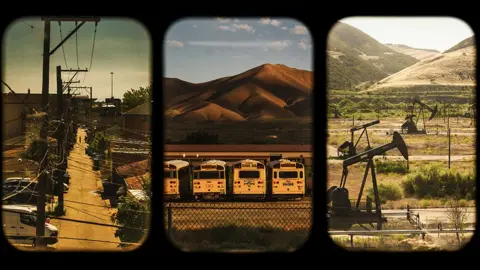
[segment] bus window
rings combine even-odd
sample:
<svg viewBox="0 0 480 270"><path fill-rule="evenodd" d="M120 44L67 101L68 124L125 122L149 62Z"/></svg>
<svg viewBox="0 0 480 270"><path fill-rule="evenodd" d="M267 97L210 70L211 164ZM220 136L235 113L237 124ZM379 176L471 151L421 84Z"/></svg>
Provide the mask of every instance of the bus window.
<svg viewBox="0 0 480 270"><path fill-rule="evenodd" d="M200 171L199 174L199 179L219 179L220 173L219 175L219 171Z"/></svg>
<svg viewBox="0 0 480 270"><path fill-rule="evenodd" d="M220 171L220 177L218 178L222 179L225 178L224 175L224 171Z"/></svg>
<svg viewBox="0 0 480 270"><path fill-rule="evenodd" d="M164 178L176 178L176 171L164 171Z"/></svg>
<svg viewBox="0 0 480 270"><path fill-rule="evenodd" d="M260 176L260 172L258 171L239 171L239 178L259 178Z"/></svg>
<svg viewBox="0 0 480 270"><path fill-rule="evenodd" d="M303 177L303 171L300 171L300 177L298 177L302 179Z"/></svg>
<svg viewBox="0 0 480 270"><path fill-rule="evenodd" d="M275 170L274 175L274 177L272 178L276 179L277 177L277 172Z"/></svg>
<svg viewBox="0 0 480 270"><path fill-rule="evenodd" d="M298 177L298 173L295 171L280 171L279 174L279 178L296 178Z"/></svg>

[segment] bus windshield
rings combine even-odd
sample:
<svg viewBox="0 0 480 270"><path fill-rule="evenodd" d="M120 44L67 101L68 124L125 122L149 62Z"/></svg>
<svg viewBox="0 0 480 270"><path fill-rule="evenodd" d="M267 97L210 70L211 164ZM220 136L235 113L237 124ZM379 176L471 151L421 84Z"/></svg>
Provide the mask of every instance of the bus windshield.
<svg viewBox="0 0 480 270"><path fill-rule="evenodd" d="M258 171L239 171L239 178L259 178L260 176L260 172Z"/></svg>
<svg viewBox="0 0 480 270"><path fill-rule="evenodd" d="M298 172L296 171L279 171L279 178L298 178Z"/></svg>
<svg viewBox="0 0 480 270"><path fill-rule="evenodd" d="M164 178L176 178L176 171L164 171Z"/></svg>
<svg viewBox="0 0 480 270"><path fill-rule="evenodd" d="M199 171L194 174L194 178L197 179L223 179L224 177L224 172L222 171Z"/></svg>

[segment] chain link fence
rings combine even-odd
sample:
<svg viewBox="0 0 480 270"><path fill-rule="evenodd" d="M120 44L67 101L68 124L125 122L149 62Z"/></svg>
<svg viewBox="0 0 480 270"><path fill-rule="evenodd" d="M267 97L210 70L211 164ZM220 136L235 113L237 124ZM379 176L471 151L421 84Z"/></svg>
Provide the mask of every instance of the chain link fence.
<svg viewBox="0 0 480 270"><path fill-rule="evenodd" d="M239 202L219 203L215 202L209 203L165 203L164 220L167 233L173 243L181 249L189 251L206 250L230 250L237 249L260 250L293 250L299 248L308 238L312 221L312 202L285 202L243 203Z"/></svg>

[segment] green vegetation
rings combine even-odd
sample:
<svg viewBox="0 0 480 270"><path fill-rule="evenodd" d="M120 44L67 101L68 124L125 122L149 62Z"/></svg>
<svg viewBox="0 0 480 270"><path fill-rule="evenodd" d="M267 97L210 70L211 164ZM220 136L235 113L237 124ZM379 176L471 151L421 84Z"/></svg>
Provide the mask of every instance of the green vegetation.
<svg viewBox="0 0 480 270"><path fill-rule="evenodd" d="M113 214L111 217L112 222L116 225L122 226L122 228L118 228L115 233L115 237L119 237L122 242L129 242L133 243L142 241L146 236L150 227L151 213L150 201L143 203L128 195L120 197L117 209L117 213Z"/></svg>
<svg viewBox="0 0 480 270"><path fill-rule="evenodd" d="M388 199L389 200L391 201L398 200L402 199L402 191L400 187L396 184L392 183L386 184L382 183L378 185L378 187L379 197L382 204L386 203ZM367 193L369 197L374 198L374 195L373 188L367 189Z"/></svg>
<svg viewBox="0 0 480 270"><path fill-rule="evenodd" d="M20 154L21 157L25 159L32 160L40 163L44 158L46 152L48 148L48 142L44 140L36 139L32 141L31 141L26 150Z"/></svg>
<svg viewBox="0 0 480 270"><path fill-rule="evenodd" d="M97 132L95 135L95 136L91 143L88 145L87 150L90 153L95 153L99 154L103 153L107 150L109 142L107 137L105 136L104 136L103 132Z"/></svg>
<svg viewBox="0 0 480 270"><path fill-rule="evenodd" d="M125 92L122 101L122 111L125 112L130 110L151 100L152 94L152 90L151 85L146 87L141 87L138 89L132 89Z"/></svg>
<svg viewBox="0 0 480 270"><path fill-rule="evenodd" d="M454 196L468 200L474 199L476 195L476 187L475 172L457 172L453 169L449 170L444 167L435 164L425 166L414 172L409 174L406 179L402 183L403 190L405 195L412 196L419 198L445 198Z"/></svg>
<svg viewBox="0 0 480 270"><path fill-rule="evenodd" d="M377 173L391 173L404 174L408 173L407 165L406 162L402 161L387 161L375 160L375 165Z"/></svg>
<svg viewBox="0 0 480 270"><path fill-rule="evenodd" d="M328 41L328 50L341 53L337 59L331 56L327 57L328 77L328 84L327 89L341 89L360 90L365 87L388 76L388 75L399 71L419 61L408 55L397 53L359 30L353 27L343 23L339 23L334 26L329 34ZM360 55L361 53L365 54L364 59ZM357 85L368 82L360 87Z"/></svg>

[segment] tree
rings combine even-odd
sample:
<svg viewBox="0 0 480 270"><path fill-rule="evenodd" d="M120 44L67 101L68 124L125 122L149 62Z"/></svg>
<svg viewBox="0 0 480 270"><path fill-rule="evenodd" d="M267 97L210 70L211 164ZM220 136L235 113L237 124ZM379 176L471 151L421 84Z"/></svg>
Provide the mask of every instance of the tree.
<svg viewBox="0 0 480 270"><path fill-rule="evenodd" d="M123 105L122 107L124 112L132 109L149 101L151 101L152 95L151 89L151 85L146 87L141 87L138 89L132 89L124 93L122 101Z"/></svg>
<svg viewBox="0 0 480 270"><path fill-rule="evenodd" d="M149 228L149 223L151 219L151 198L152 194L151 189L151 178L149 173L142 176L138 176L139 181L141 182L142 188L146 197L144 201L139 201L135 198L126 194L126 195L119 197L118 211L110 217L114 224L122 226L122 228L118 228L115 233L115 237L119 237L122 242L140 242L146 235L147 231ZM128 246L128 244L119 244L122 246Z"/></svg>

